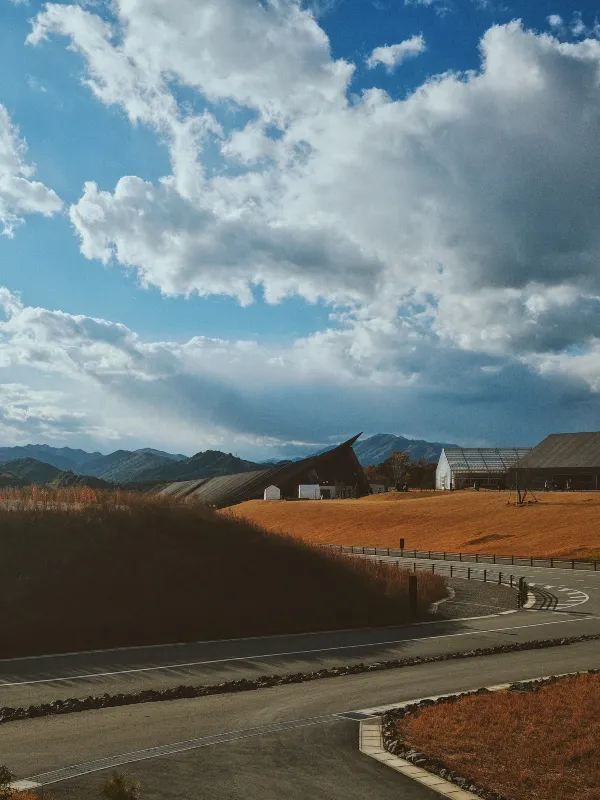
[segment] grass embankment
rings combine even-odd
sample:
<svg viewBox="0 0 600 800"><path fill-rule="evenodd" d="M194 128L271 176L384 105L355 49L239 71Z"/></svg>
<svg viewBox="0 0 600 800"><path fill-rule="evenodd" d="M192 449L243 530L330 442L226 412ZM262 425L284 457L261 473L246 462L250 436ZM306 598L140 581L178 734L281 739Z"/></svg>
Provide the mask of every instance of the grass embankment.
<svg viewBox="0 0 600 800"><path fill-rule="evenodd" d="M538 503L519 507L508 504L509 492L475 491L456 492L432 492L386 493L357 500L288 502L282 501L251 501L229 509L236 517L254 522L271 531L283 531L310 542L398 547L399 537L404 537L406 548L415 549L543 556L570 558L600 558L600 493L537 493Z"/></svg>
<svg viewBox="0 0 600 800"><path fill-rule="evenodd" d="M0 656L131 645L397 623L407 619L407 574L392 567L335 556L288 537L270 535L252 524L220 515L198 505L178 503L160 498L120 493L96 493L90 490L0 492ZM443 580L422 573L419 593L423 608L445 594Z"/></svg>
<svg viewBox="0 0 600 800"><path fill-rule="evenodd" d="M600 674L565 678L541 687L536 691L511 691L465 697L448 704L444 703L428 707L400 720L397 725L400 740L407 745L441 762L454 772L465 776L478 786L515 800L600 800Z"/></svg>

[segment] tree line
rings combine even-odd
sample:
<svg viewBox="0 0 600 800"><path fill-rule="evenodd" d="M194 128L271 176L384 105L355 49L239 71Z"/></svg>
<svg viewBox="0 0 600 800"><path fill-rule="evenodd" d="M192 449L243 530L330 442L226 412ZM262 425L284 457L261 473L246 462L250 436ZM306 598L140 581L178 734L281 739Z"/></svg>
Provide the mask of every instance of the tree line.
<svg viewBox="0 0 600 800"><path fill-rule="evenodd" d="M430 489L435 488L435 480L436 464L423 459L412 461L408 453L401 451L394 453L380 464L366 467L365 472L369 483L384 483L388 486L392 486L401 491L404 487Z"/></svg>

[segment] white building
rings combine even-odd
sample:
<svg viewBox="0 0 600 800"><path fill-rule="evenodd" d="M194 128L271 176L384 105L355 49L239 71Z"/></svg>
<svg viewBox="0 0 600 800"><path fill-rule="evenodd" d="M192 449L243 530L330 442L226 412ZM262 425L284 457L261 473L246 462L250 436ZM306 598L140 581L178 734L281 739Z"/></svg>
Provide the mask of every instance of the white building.
<svg viewBox="0 0 600 800"><path fill-rule="evenodd" d="M317 484L302 484L298 486L298 498L303 499L316 500L321 499L321 487Z"/></svg>
<svg viewBox="0 0 600 800"><path fill-rule="evenodd" d="M264 491L264 500L281 500L281 492L279 488L275 485L271 485L266 487Z"/></svg>
<svg viewBox="0 0 600 800"><path fill-rule="evenodd" d="M448 448L442 450L436 470L436 478L435 485L437 490L459 489L476 485L484 487L499 488L506 488L507 471L513 467L519 459L528 454L532 448Z"/></svg>

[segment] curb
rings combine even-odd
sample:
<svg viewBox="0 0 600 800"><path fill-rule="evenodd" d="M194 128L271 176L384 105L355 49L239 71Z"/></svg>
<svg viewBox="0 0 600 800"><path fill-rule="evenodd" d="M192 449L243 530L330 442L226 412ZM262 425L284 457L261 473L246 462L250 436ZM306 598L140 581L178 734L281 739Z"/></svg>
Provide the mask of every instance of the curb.
<svg viewBox="0 0 600 800"><path fill-rule="evenodd" d="M400 774L415 781L445 797L457 800L482 800L478 796L464 790L444 779L386 751L383 746L382 729L382 721L379 716L361 721L359 732L359 748L360 752L395 770Z"/></svg>
<svg viewBox="0 0 600 800"><path fill-rule="evenodd" d="M39 797L43 797L43 788L42 784L31 780L18 780L10 783L8 787L11 792L16 795L18 800L18 795L22 793L28 793L33 794Z"/></svg>

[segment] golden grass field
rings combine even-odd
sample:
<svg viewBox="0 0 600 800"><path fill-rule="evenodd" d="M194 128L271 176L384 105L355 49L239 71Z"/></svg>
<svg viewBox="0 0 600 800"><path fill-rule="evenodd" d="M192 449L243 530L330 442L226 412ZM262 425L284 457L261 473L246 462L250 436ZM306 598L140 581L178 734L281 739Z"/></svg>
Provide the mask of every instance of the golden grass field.
<svg viewBox="0 0 600 800"><path fill-rule="evenodd" d="M598 743L600 735L600 675L591 674L565 678L532 692L506 692L464 697L453 703L435 705L400 720L397 727L402 741L442 763L481 786L515 800L600 800L600 762L598 758Z"/></svg>
<svg viewBox="0 0 600 800"><path fill-rule="evenodd" d="M298 501L250 501L227 510L234 515L254 522L272 532L285 532L311 542L398 547L400 537L404 537L406 549L453 551L579 558L600 557L600 492L580 493L538 493L538 503L517 507L508 503L515 498L507 492L481 491L434 492L414 490L408 493L392 492L356 500Z"/></svg>

